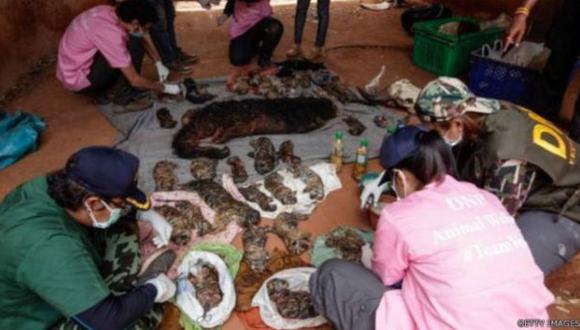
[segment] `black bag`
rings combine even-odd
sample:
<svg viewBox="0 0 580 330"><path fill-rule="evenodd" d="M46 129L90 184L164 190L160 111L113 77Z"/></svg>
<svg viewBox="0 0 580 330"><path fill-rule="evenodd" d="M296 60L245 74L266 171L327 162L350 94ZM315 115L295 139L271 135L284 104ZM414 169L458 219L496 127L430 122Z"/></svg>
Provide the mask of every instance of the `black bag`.
<svg viewBox="0 0 580 330"><path fill-rule="evenodd" d="M453 12L449 8L445 6L440 4L435 4L437 5L418 7L409 9L404 12L401 17L401 23L404 29L411 35L413 35L412 28L414 24L418 22L451 17Z"/></svg>

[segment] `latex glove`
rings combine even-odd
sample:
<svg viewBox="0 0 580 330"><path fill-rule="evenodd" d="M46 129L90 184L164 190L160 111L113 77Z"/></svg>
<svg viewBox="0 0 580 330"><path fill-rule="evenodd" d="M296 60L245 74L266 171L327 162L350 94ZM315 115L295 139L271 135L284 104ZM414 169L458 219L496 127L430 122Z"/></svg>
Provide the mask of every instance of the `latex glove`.
<svg viewBox="0 0 580 330"><path fill-rule="evenodd" d="M164 82L168 77L170 72L168 68L160 61L156 61L155 64L158 76L160 82Z"/></svg>
<svg viewBox="0 0 580 330"><path fill-rule="evenodd" d="M217 20L217 25L220 26L224 24L229 18L229 16L224 14L223 14L219 16Z"/></svg>
<svg viewBox="0 0 580 330"><path fill-rule="evenodd" d="M166 94L175 95L183 94L185 89L179 84L175 84L165 83L164 86L164 91L162 91Z"/></svg>
<svg viewBox="0 0 580 330"><path fill-rule="evenodd" d="M162 303L167 301L175 295L176 291L176 285L172 280L168 278L166 274L163 273L152 279L147 281L146 284L152 284L156 289L157 293L154 301L157 303Z"/></svg>
<svg viewBox="0 0 580 330"><path fill-rule="evenodd" d="M141 221L145 221L150 223L157 235L153 238L154 245L158 248L168 245L172 232L172 227L163 216L153 210L149 210L147 211L139 211L137 214L137 219Z"/></svg>
<svg viewBox="0 0 580 330"><path fill-rule="evenodd" d="M361 262L366 268L370 269L372 265L372 260L373 252L369 245L370 244L366 244L362 246L361 251L362 255L361 256Z"/></svg>
<svg viewBox="0 0 580 330"><path fill-rule="evenodd" d="M527 28L527 16L519 14L515 16L513 20L512 24L507 33L505 37L503 52L506 52L511 45L518 47L522 40L526 32Z"/></svg>
<svg viewBox="0 0 580 330"><path fill-rule="evenodd" d="M386 175L386 171L383 171L377 178L372 180L365 184L364 188L360 196L360 208L365 209L370 206L377 205L381 195L386 190L390 183L386 182L379 186L379 182L380 182L384 175Z"/></svg>

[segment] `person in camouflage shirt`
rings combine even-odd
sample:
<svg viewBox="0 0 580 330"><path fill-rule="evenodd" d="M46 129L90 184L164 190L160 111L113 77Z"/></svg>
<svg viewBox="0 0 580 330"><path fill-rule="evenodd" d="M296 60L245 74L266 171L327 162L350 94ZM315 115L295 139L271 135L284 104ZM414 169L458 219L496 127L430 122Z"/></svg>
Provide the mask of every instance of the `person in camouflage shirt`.
<svg viewBox="0 0 580 330"><path fill-rule="evenodd" d="M506 102L475 97L461 81L454 78L442 77L427 84L419 95L415 106L417 114L425 125L435 128L452 148L457 164L457 172L460 179L468 181L493 193L499 198L510 214L516 217L518 225L530 247L536 261L543 272L547 274L564 264L580 250L580 165L577 161L579 146L550 122L531 111Z"/></svg>

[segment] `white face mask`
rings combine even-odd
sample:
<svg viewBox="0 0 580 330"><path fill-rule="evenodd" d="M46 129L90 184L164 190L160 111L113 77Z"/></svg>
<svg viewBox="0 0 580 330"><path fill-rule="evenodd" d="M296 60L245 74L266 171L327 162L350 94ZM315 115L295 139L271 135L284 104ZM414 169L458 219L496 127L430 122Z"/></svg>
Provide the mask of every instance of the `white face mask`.
<svg viewBox="0 0 580 330"><path fill-rule="evenodd" d="M453 147L460 143L462 140L462 136L461 136L455 140L452 140L447 137L444 134L443 139L446 143L448 145L451 147Z"/></svg>
<svg viewBox="0 0 580 330"><path fill-rule="evenodd" d="M110 216L105 222L101 222L97 221L93 211L89 206L86 201L84 205L93 223L93 227L101 229L104 229L109 227L113 224L118 221L122 214L123 209L119 208L112 208L105 202L101 200L102 205L110 212Z"/></svg>
<svg viewBox="0 0 580 330"><path fill-rule="evenodd" d="M406 197L407 195L407 188L405 174L404 176L403 172L397 169L394 169L393 172L394 176L392 182L392 188L395 194L396 199L399 200ZM401 180L403 187L403 195L399 194L399 193L396 188L395 180L395 176L398 176L396 175L400 175Z"/></svg>

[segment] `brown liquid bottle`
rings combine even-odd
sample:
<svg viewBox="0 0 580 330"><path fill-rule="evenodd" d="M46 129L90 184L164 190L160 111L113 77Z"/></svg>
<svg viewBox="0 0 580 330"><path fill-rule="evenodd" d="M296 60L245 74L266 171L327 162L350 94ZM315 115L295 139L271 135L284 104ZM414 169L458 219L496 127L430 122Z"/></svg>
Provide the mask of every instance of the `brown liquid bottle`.
<svg viewBox="0 0 580 330"><path fill-rule="evenodd" d="M368 139L362 139L359 146L356 151L356 161L353 172L353 177L356 181L360 181L361 178L366 174L368 162Z"/></svg>

